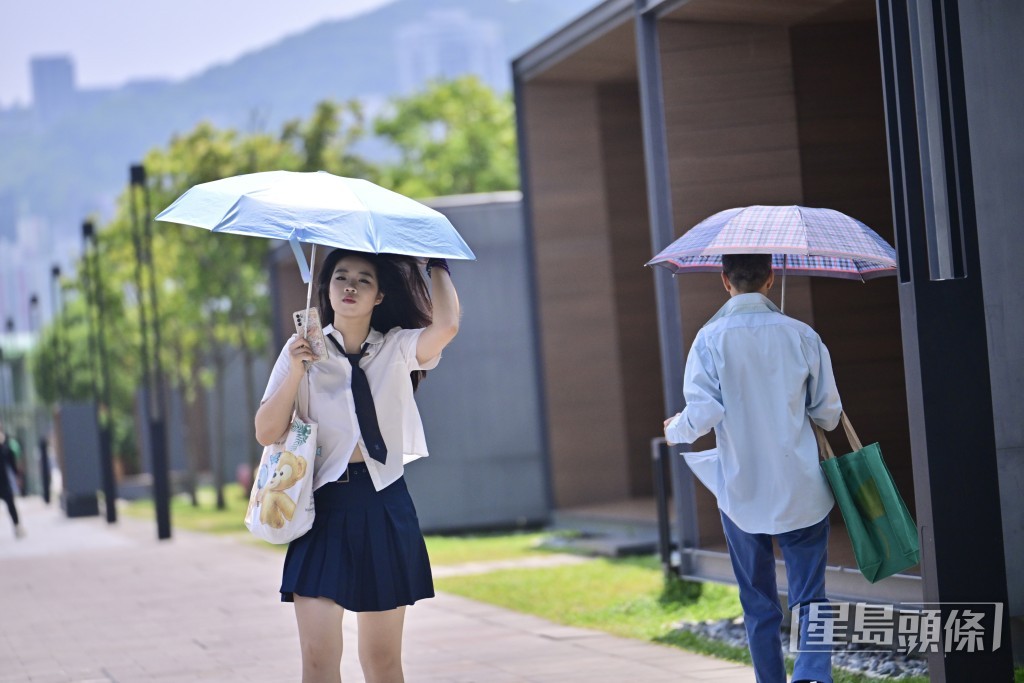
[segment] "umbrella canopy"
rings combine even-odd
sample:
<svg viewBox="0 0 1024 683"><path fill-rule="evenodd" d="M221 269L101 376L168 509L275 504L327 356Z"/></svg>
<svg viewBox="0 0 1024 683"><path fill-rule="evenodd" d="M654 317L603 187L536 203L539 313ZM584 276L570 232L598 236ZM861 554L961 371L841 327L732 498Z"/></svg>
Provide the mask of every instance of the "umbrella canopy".
<svg viewBox="0 0 1024 683"><path fill-rule="evenodd" d="M444 215L418 202L364 180L336 176L322 171L309 173L274 171L235 176L194 186L158 215L155 220L179 223L221 232L308 243L374 253L390 253L421 257L439 257L457 259L475 259L475 255Z"/></svg>
<svg viewBox="0 0 1024 683"><path fill-rule="evenodd" d="M692 228L646 264L666 267L675 273L720 271L722 254L768 253L773 255L773 266L796 275L811 275L864 280L896 273L896 252L885 240L863 223L840 212L829 209L794 206L751 206L725 210L715 214Z"/></svg>

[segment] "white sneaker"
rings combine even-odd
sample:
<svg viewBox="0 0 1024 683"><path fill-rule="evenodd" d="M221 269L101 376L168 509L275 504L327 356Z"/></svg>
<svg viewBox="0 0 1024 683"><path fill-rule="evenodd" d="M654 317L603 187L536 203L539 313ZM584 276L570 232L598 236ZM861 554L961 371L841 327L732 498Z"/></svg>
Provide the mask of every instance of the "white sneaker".
<svg viewBox="0 0 1024 683"><path fill-rule="evenodd" d="M19 524L14 526L14 532L15 538L19 539L24 538L25 534L24 528Z"/></svg>

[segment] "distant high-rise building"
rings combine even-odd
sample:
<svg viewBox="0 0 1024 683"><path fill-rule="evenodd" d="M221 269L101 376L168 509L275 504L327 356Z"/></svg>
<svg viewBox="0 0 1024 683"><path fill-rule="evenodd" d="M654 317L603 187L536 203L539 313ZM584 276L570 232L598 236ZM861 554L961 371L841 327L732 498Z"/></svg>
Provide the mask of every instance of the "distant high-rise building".
<svg viewBox="0 0 1024 683"><path fill-rule="evenodd" d="M399 26L395 35L400 88L407 93L420 89L428 81L434 79L451 79L474 73L494 89L507 91L510 83L509 68L506 62L500 28L496 23L472 18L466 12L458 10L431 11L425 20Z"/></svg>
<svg viewBox="0 0 1024 683"><path fill-rule="evenodd" d="M76 94L74 67L71 57L63 56L33 58L30 63L33 105L37 115L44 123L49 123L63 116L74 107Z"/></svg>

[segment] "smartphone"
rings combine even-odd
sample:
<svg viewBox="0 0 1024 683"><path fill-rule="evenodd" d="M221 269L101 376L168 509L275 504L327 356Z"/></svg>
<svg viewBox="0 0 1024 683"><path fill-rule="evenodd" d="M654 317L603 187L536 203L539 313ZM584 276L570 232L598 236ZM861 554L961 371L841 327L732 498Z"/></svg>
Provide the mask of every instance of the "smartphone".
<svg viewBox="0 0 1024 683"><path fill-rule="evenodd" d="M305 335L316 358L313 362L326 360L328 356L326 341L319 317L318 309L310 308L307 315L307 310L303 309L292 313L296 331L300 337Z"/></svg>

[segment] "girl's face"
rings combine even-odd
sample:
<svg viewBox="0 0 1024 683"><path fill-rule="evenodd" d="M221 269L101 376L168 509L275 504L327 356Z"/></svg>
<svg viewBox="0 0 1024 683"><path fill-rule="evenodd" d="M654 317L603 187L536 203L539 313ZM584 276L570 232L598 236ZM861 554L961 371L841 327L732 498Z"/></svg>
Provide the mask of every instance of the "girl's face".
<svg viewBox="0 0 1024 683"><path fill-rule="evenodd" d="M349 318L369 318L375 306L382 302L384 295L379 288L375 266L361 257L350 255L339 260L335 266L332 276L329 293L331 305L336 317Z"/></svg>

